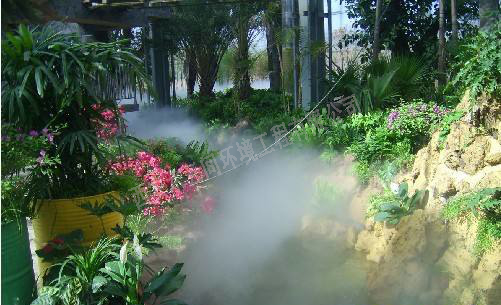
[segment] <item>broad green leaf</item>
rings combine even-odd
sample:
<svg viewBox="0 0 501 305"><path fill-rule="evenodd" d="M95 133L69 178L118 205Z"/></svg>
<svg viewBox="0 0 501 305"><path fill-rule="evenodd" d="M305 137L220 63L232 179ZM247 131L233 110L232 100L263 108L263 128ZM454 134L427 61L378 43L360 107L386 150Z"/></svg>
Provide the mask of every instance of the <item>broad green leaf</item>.
<svg viewBox="0 0 501 305"><path fill-rule="evenodd" d="M397 195L401 198L405 198L407 196L408 188L408 184L405 182L401 184L400 183Z"/></svg>
<svg viewBox="0 0 501 305"><path fill-rule="evenodd" d="M378 222L382 222L387 220L390 219L391 215L390 213L386 212L380 212L375 215L374 216L374 220Z"/></svg>
<svg viewBox="0 0 501 305"><path fill-rule="evenodd" d="M154 293L159 296L167 296L173 293L179 289L180 288L181 288L186 278L186 275L183 275L179 274L170 280L165 282L162 286L157 289Z"/></svg>
<svg viewBox="0 0 501 305"><path fill-rule="evenodd" d="M184 264L180 263L176 263L168 272L164 269L156 274L154 278L150 280L150 282L146 285L145 289L145 293L156 293L154 292L179 274Z"/></svg>
<svg viewBox="0 0 501 305"><path fill-rule="evenodd" d="M108 284L108 280L103 276L97 275L99 276L94 277L92 283L92 289L93 293L96 293L99 289L107 284Z"/></svg>

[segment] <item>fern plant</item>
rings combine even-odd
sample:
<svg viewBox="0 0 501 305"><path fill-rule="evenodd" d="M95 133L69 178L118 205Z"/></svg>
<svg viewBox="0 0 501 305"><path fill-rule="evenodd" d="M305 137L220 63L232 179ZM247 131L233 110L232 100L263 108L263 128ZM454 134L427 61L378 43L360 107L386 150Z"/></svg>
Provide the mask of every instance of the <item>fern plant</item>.
<svg viewBox="0 0 501 305"><path fill-rule="evenodd" d="M478 224L476 241L474 245L474 251L477 255L481 255L492 247L496 241L501 240L501 187L495 188L487 188L474 192L463 195L457 196L450 200L445 206L441 214L443 218L447 220L468 219L472 217L478 220Z"/></svg>
<svg viewBox="0 0 501 305"><path fill-rule="evenodd" d="M475 101L478 96L483 93L487 93L495 98L501 97L501 88L499 84L501 81L501 54L499 51L501 48L501 22L499 22L488 31L480 31L476 36L461 47L459 53L456 58L457 63L454 68L457 72L450 85L458 90L459 94L463 94L468 89L470 90L469 97L471 102Z"/></svg>

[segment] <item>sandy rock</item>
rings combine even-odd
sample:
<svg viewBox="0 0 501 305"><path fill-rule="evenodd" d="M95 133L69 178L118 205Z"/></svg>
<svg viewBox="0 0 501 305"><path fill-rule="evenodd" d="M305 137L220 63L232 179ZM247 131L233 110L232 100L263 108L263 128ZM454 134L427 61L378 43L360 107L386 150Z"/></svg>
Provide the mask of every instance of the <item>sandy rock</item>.
<svg viewBox="0 0 501 305"><path fill-rule="evenodd" d="M474 271L473 276L474 285L480 290L485 292L486 296L486 304L490 305L499 304L498 302L501 300L501 249L498 247L493 250L487 253L483 256L478 265L478 268Z"/></svg>
<svg viewBox="0 0 501 305"><path fill-rule="evenodd" d="M461 159L464 163L462 170L471 175L475 174L477 172L485 166L485 160L486 154L490 149L490 143L486 137L477 137L472 144L465 148L463 153Z"/></svg>

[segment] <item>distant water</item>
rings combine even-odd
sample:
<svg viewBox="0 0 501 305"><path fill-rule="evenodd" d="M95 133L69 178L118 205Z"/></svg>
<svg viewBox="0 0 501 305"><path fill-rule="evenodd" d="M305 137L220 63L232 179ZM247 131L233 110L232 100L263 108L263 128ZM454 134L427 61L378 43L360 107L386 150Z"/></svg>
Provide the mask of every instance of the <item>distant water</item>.
<svg viewBox="0 0 501 305"><path fill-rule="evenodd" d="M187 90L186 83L183 79L183 81L176 81L176 98L187 98ZM257 89L269 89L270 86L269 79L259 79L251 82L252 88ZM214 89L215 92L221 92L227 89L232 88L233 84L231 81L225 81L223 82L216 82ZM123 99L119 100L119 104L124 104L133 103L133 98L128 99ZM138 102L140 104L146 103L148 100L147 95L143 95L143 97L140 101L139 96L137 96ZM199 90L198 83L195 87L195 91Z"/></svg>

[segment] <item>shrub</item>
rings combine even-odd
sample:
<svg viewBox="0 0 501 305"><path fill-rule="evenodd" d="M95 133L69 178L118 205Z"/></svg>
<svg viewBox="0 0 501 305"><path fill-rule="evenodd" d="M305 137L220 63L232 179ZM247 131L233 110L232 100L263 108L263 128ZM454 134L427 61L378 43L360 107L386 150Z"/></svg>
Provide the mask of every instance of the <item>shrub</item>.
<svg viewBox="0 0 501 305"><path fill-rule="evenodd" d="M501 91L499 84L501 81L501 54L499 51L501 48L501 23L499 22L489 31L480 31L478 35L473 38L462 46L459 53L456 58L457 63L454 68L458 71L451 83L452 87L456 88L460 96L468 89L470 90L469 96L470 101L474 101L482 93L486 93L496 98L501 97Z"/></svg>
<svg viewBox="0 0 501 305"><path fill-rule="evenodd" d="M474 253L480 255L492 248L495 242L501 240L501 188L486 188L478 191L455 197L446 204L441 213L443 218L447 220L461 220L475 218L478 222L477 235L474 247Z"/></svg>

